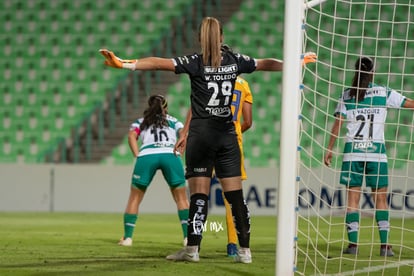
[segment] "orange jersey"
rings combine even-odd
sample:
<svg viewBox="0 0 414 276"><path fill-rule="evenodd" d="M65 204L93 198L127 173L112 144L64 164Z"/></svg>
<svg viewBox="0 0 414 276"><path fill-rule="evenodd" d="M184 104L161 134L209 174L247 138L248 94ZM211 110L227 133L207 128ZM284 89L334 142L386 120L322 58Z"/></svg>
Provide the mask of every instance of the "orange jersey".
<svg viewBox="0 0 414 276"><path fill-rule="evenodd" d="M248 82L242 78L238 76L235 83L235 88L233 92L232 106L233 120L234 121L237 135L238 137L240 147L241 146L242 140L241 124L242 114L242 109L244 102L248 103L253 104L253 98Z"/></svg>
<svg viewBox="0 0 414 276"><path fill-rule="evenodd" d="M242 180L247 179L247 175L244 166L243 140L241 128L242 112L243 105L245 102L253 104L253 98L248 82L240 77L237 77L235 84L235 88L233 92L232 108L233 118L238 139L239 146L241 154L241 171L242 175L241 176Z"/></svg>

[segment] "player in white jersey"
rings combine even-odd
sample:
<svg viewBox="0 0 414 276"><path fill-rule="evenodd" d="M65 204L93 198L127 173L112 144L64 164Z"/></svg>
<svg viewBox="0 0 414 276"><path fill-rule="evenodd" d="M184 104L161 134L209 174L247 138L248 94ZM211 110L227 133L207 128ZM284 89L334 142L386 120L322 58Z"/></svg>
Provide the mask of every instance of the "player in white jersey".
<svg viewBox="0 0 414 276"><path fill-rule="evenodd" d="M343 253L350 254L358 254L358 235L360 215L359 210L362 183L365 176L366 187L371 187L372 194L375 204L375 217L377 222L381 244L380 255L389 257L394 255L391 247L388 243L390 225L387 199L388 177L387 155L385 145L384 130L387 113L387 108L414 108L414 101L407 98L391 88L380 86L372 82L374 74L374 63L370 57L360 57L355 64L355 73L351 88L345 90L342 94L335 111L336 120L332 128L330 140L324 160L326 165L330 166L333 154L332 150L342 125L345 121L347 127L340 179L340 183L347 186L347 207L345 219L348 233L349 244Z"/></svg>
<svg viewBox="0 0 414 276"><path fill-rule="evenodd" d="M160 169L171 190L173 198L176 204L184 238L184 244L186 244L189 207L189 202L187 197L183 165L180 156L174 153L174 146L184 124L166 113L168 105L166 99L161 95L153 95L148 100L148 107L144 112L144 117L137 120L131 124L128 136L128 142L132 153L136 159L134 171L132 177L132 183L128 203L124 215L124 237L119 241L119 245L127 246L131 246L133 233L138 216L139 206L144 196L146 190L149 186L157 170ZM141 139L141 147L138 149L137 139Z"/></svg>

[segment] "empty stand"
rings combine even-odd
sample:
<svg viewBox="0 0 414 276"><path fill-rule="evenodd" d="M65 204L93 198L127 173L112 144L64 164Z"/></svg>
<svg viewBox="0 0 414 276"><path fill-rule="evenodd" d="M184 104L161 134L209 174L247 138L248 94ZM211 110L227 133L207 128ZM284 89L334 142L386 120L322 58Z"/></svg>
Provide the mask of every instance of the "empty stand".
<svg viewBox="0 0 414 276"><path fill-rule="evenodd" d="M168 32L171 20L192 9L193 0L146 0L136 1L120 0L98 1L63 0L58 1L41 0L35 1L5 0L0 3L1 28L0 45L4 58L0 61L4 83L0 83L0 131L1 147L0 162L34 162L44 150L59 138L70 136L70 130L98 104L104 100L107 92L112 90L126 71L104 68L101 57L97 50L104 47L116 50L118 55L127 57L146 55L164 33ZM277 164L279 152L282 73L258 72L242 76L249 82L254 98L253 110L254 114L253 129L244 134L246 162L251 167L267 166ZM275 0L267 1L245 0L239 11L233 15L230 22L224 26L225 40L234 50L257 58L264 57L283 58L283 23L284 2ZM319 61L313 72L324 81L319 81L314 89L320 93L335 90L339 94L341 88L333 84L349 78L348 74L330 72L324 64L344 57L347 47L360 47L360 38L363 33L377 30L364 30L361 25L333 24L329 21L320 23L335 27L338 34L333 38L324 33L308 29L308 35L318 38L321 45L330 45L318 54ZM188 78L184 76L168 90L169 112L183 121L188 110L190 90ZM388 126L386 135L392 140L411 141L412 112L401 112L399 120L407 126ZM104 163L131 164L131 155L125 138L122 143ZM386 55L397 53L402 49L389 47L389 42L382 36L376 40L365 40L366 46L372 48L379 44ZM399 78L393 76L387 85L399 89L398 85L404 83L405 90L413 91L412 74ZM315 122L324 122L330 119L303 103L303 113ZM408 31L400 27L392 29L390 24L383 24L379 33L385 36L392 31L401 40ZM388 65L391 71L404 65L407 72L414 70L414 62L408 58L406 63L398 59ZM302 146L317 156L322 156L322 148L304 138ZM317 95L311 100L320 102L319 108L333 111L334 106L327 106ZM397 142L389 145L388 152L403 151ZM344 45L343 34L353 38L351 45ZM303 127L309 129L315 128L312 122L302 121ZM349 11L339 11L338 18L348 16ZM391 6L378 13L394 12ZM312 79L308 76L304 83L313 85ZM412 43L407 42L406 49L414 49ZM330 52L331 40L335 50ZM353 16L359 17L356 10Z"/></svg>
<svg viewBox="0 0 414 276"><path fill-rule="evenodd" d="M170 20L181 13L183 8L192 2L188 0L170 1L156 0L130 1L126 0L92 1L55 0L23 1L4 0L0 5L1 24L0 45L4 58L0 61L4 81L1 85L0 98L1 104L0 133L4 146L9 153L0 155L0 162L38 162L45 147L50 147L60 137L69 137L71 128L75 127L96 105L104 100L107 93L113 89L121 76L128 74L124 71L105 68L98 49L104 47L119 49L119 55L138 56L146 54L170 26ZM20 158L15 157L20 153Z"/></svg>

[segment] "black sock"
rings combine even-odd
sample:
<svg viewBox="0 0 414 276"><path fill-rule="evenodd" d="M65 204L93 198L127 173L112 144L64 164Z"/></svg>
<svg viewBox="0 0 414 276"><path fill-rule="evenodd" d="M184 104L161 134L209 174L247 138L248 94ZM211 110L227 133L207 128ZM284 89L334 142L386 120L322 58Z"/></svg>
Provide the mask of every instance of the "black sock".
<svg viewBox="0 0 414 276"><path fill-rule="evenodd" d="M232 213L237 233L240 247L244 247L249 248L250 238L250 215L249 210L247 204L244 199L242 190L235 190L237 191L224 192L225 196L232 208Z"/></svg>
<svg viewBox="0 0 414 276"><path fill-rule="evenodd" d="M207 220L208 208L208 196L204 194L198 193L192 195L190 200L190 204L188 222L188 238L187 245L190 246L196 246L194 245L200 246L204 225Z"/></svg>

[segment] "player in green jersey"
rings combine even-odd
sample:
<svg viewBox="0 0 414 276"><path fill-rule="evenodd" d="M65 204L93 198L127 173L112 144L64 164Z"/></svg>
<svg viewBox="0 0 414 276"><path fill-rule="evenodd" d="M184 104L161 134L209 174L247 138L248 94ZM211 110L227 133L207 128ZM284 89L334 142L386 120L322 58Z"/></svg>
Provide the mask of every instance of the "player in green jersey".
<svg viewBox="0 0 414 276"><path fill-rule="evenodd" d="M387 158L385 145L384 130L387 112L387 108L414 108L414 101L405 97L393 89L373 83L374 71L374 61L368 57L360 57L355 63L355 72L351 88L346 89L342 94L335 110L336 119L331 131L331 136L324 159L325 165L330 166L333 154L332 150L344 122L347 128L340 179L340 183L347 186L347 195L346 224L348 233L349 245L344 251L345 254L358 254L358 235L360 215L359 208L363 178L365 177L366 186L371 188L372 194L375 204L375 217L378 227L381 245L380 256L395 256L388 241L390 226L388 205L387 201L388 173Z"/></svg>

